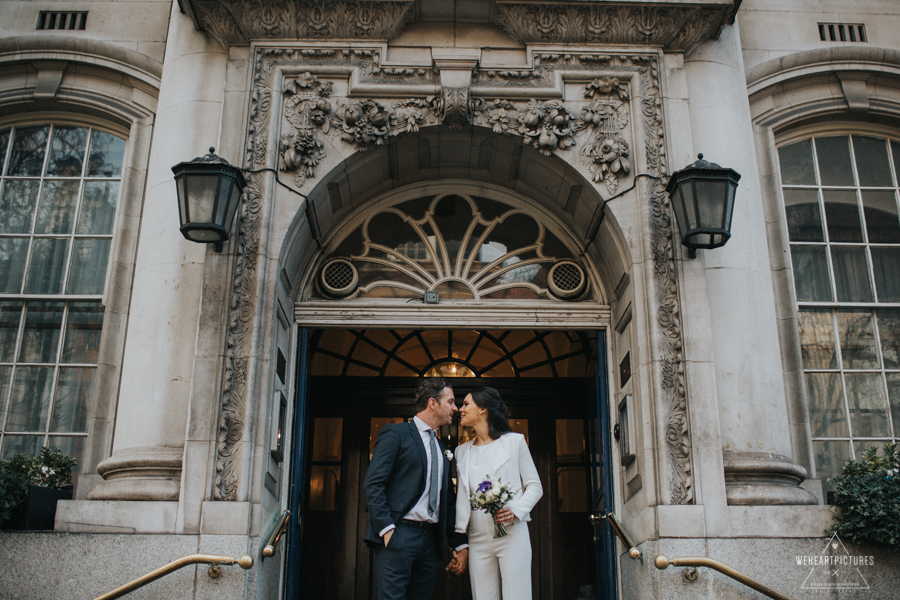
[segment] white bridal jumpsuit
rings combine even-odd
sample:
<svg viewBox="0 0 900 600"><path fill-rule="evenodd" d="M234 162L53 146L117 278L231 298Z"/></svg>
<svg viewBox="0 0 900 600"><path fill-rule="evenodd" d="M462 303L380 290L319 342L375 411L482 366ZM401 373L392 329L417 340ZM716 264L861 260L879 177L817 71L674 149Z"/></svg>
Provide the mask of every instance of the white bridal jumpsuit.
<svg viewBox="0 0 900 600"><path fill-rule="evenodd" d="M456 454L460 481L457 500L457 531L467 531L469 547L469 570L474 600L532 600L531 564L532 552L527 523L530 519L529 513L542 495L542 489L536 468L523 435L508 432L490 444L475 447L471 441L459 447ZM505 525L509 535L494 539L493 517L482 510L472 510L469 505L469 496L486 477L499 477L513 489L519 491L507 505L519 519Z"/></svg>

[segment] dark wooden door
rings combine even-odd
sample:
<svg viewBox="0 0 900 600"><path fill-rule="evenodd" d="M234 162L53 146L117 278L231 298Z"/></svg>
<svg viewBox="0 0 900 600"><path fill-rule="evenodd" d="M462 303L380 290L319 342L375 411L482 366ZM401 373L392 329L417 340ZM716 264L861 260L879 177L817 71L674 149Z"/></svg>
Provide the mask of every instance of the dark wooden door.
<svg viewBox="0 0 900 600"><path fill-rule="evenodd" d="M309 381L307 470L299 598L327 598L337 600L366 600L374 598L374 574L372 553L362 540L368 523L362 489L365 473L379 430L388 422L401 422L413 416L412 396L416 380L407 378L311 377ZM597 585L591 529L588 521L591 487L586 445L588 417L587 386L584 379L466 379L452 381L460 404L467 390L482 384L496 386L510 407L513 429L526 435L542 481L544 496L533 512L529 527L533 549L532 575L535 600L575 599L579 587ZM470 600L468 576L456 577L441 570L433 600ZM442 441L452 450L468 436L454 424L441 430Z"/></svg>

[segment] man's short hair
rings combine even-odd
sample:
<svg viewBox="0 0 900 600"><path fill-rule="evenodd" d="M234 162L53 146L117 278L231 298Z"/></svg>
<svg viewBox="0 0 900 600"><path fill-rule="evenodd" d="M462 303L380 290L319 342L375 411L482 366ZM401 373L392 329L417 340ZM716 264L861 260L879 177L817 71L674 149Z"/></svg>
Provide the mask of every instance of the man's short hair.
<svg viewBox="0 0 900 600"><path fill-rule="evenodd" d="M428 378L421 381L417 387L415 394L415 406L417 413L428 407L428 401L431 397L439 401L442 391L446 388L452 389L452 386L446 378Z"/></svg>

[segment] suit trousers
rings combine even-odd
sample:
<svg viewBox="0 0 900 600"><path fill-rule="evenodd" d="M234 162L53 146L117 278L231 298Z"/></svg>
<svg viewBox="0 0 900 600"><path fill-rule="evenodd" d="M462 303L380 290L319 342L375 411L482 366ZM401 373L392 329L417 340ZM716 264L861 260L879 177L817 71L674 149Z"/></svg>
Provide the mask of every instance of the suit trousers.
<svg viewBox="0 0 900 600"><path fill-rule="evenodd" d="M437 525L425 529L399 521L387 546L375 547L375 560L377 595L378 600L426 600L432 598L435 584L440 568L441 555L437 540Z"/></svg>
<svg viewBox="0 0 900 600"><path fill-rule="evenodd" d="M531 574L532 552L527 523L518 521L506 526L509 535L499 538L493 538L493 516L479 510L472 513L468 527L469 559L469 570L474 600L518 600L532 600L532 579Z"/></svg>

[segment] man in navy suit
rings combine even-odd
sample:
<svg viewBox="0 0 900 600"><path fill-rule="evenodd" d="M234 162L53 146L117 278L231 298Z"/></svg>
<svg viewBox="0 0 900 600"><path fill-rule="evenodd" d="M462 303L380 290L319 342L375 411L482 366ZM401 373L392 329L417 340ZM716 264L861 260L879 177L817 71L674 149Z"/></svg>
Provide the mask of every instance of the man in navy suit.
<svg viewBox="0 0 900 600"><path fill-rule="evenodd" d="M459 553L467 553L465 535L455 533L455 503L450 476L450 462L436 432L437 427L450 424L457 409L451 384L443 378L424 379L416 389L415 405L417 414L411 421L400 424L386 424L379 434L366 476L364 490L370 521L365 537L366 543L375 550L375 567L379 600L429 600L432 596L442 557L448 541L454 549L454 562Z"/></svg>

